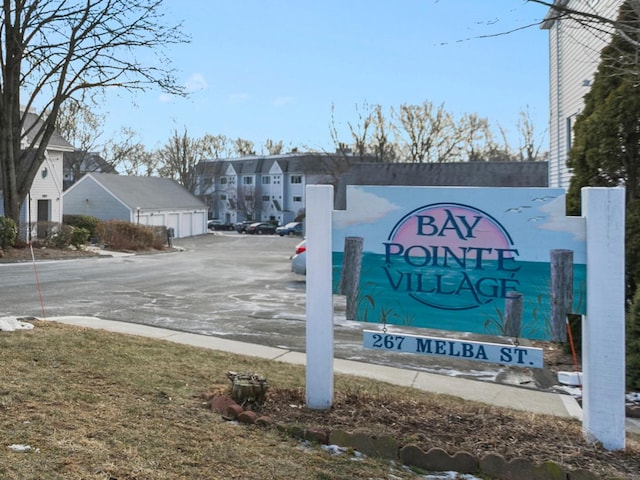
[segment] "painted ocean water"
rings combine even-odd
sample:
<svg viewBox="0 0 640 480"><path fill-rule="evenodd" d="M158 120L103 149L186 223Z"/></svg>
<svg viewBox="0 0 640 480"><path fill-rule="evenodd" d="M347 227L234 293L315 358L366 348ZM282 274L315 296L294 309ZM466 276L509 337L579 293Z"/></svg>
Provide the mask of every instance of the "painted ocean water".
<svg viewBox="0 0 640 480"><path fill-rule="evenodd" d="M384 255L365 252L360 276L356 320L371 323L377 323L495 335L502 335L506 295L510 290L523 294L523 312L521 338L548 340L550 336L550 264L543 262L528 262L512 260L498 264L497 260L470 261L464 264L434 258L426 265L422 265L419 258L411 265L405 262L386 264ZM574 265L574 313L584 314L586 294L586 264ZM343 252L333 252L333 290L337 295L342 267Z"/></svg>

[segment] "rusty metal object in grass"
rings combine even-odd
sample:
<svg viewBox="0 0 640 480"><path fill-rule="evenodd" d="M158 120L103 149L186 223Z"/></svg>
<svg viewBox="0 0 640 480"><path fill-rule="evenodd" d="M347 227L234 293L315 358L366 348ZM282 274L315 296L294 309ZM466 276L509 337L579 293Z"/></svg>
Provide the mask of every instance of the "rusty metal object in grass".
<svg viewBox="0 0 640 480"><path fill-rule="evenodd" d="M260 404L264 403L269 385L266 378L258 374L250 373L241 373L230 371L226 375L232 383L231 395L234 400L243 406L247 404Z"/></svg>

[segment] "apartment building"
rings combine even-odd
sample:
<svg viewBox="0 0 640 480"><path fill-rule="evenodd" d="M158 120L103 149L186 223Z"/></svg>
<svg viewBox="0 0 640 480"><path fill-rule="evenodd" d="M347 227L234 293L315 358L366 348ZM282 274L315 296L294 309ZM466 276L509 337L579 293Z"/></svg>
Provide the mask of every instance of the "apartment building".
<svg viewBox="0 0 640 480"><path fill-rule="evenodd" d="M336 184L340 176L347 171L356 158L349 152L323 153L293 153L265 156L248 156L231 159L218 159L201 162L197 165L197 187L196 194L208 205L210 218L217 218L227 223L234 223L246 220L271 221L283 225L304 215L305 205L305 187L309 184Z"/></svg>

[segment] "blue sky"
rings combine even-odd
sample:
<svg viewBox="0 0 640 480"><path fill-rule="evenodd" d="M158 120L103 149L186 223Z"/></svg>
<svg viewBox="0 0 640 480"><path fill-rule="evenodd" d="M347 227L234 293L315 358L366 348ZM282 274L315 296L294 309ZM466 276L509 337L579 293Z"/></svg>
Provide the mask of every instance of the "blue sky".
<svg viewBox="0 0 640 480"><path fill-rule="evenodd" d="M427 100L458 116L474 112L506 130L514 146L519 112L528 109L538 134L546 144L548 120L548 32L536 26L493 37L542 20L547 9L524 0L403 0L395 3L377 0L166 0L169 14L183 21L185 33L193 39L190 44L170 47L169 53L181 83L191 92L188 98L169 97L157 91L119 97L111 94L103 112L109 114L104 134L105 140L124 126L136 130L142 143L152 150L164 144L175 128L181 132L186 128L190 136L223 134L233 139L239 137L255 142L257 154L267 138L284 142L285 148L328 150L334 149L330 134L331 110L335 106L335 124L342 141L349 142L347 122L357 122L357 106L380 104L389 117L389 109L405 103L420 104Z"/></svg>

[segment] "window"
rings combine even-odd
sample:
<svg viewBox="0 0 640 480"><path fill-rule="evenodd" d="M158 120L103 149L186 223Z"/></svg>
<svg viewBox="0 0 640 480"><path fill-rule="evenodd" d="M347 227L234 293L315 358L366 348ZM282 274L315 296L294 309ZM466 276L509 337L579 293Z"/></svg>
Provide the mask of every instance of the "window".
<svg viewBox="0 0 640 480"><path fill-rule="evenodd" d="M254 199L253 195L245 195L245 197L244 197L246 202L252 202Z"/></svg>
<svg viewBox="0 0 640 480"><path fill-rule="evenodd" d="M262 184L270 184L271 177L269 176L263 176L262 179Z"/></svg>
<svg viewBox="0 0 640 480"><path fill-rule="evenodd" d="M220 180L220 184L225 185L223 184L227 184L227 177L221 177Z"/></svg>
<svg viewBox="0 0 640 480"><path fill-rule="evenodd" d="M566 120L566 154L568 155L572 147L573 133L572 116L569 116Z"/></svg>
<svg viewBox="0 0 640 480"><path fill-rule="evenodd" d="M220 196L220 200L225 200L227 199L227 195L225 194L221 194Z"/></svg>
<svg viewBox="0 0 640 480"><path fill-rule="evenodd" d="M273 183L276 184L280 184L280 176L273 176Z"/></svg>
<svg viewBox="0 0 640 480"><path fill-rule="evenodd" d="M302 202L302 197L300 196L293 196L293 202Z"/></svg>
<svg viewBox="0 0 640 480"><path fill-rule="evenodd" d="M294 184L301 184L302 182L302 176L300 175L295 175L291 176L291 183Z"/></svg>
<svg viewBox="0 0 640 480"><path fill-rule="evenodd" d="M270 199L269 195L263 195L262 197L262 201L267 202L270 200Z"/></svg>
<svg viewBox="0 0 640 480"><path fill-rule="evenodd" d="M243 184L245 185L249 185L253 184L253 177L249 176L245 176L244 178L243 176Z"/></svg>

